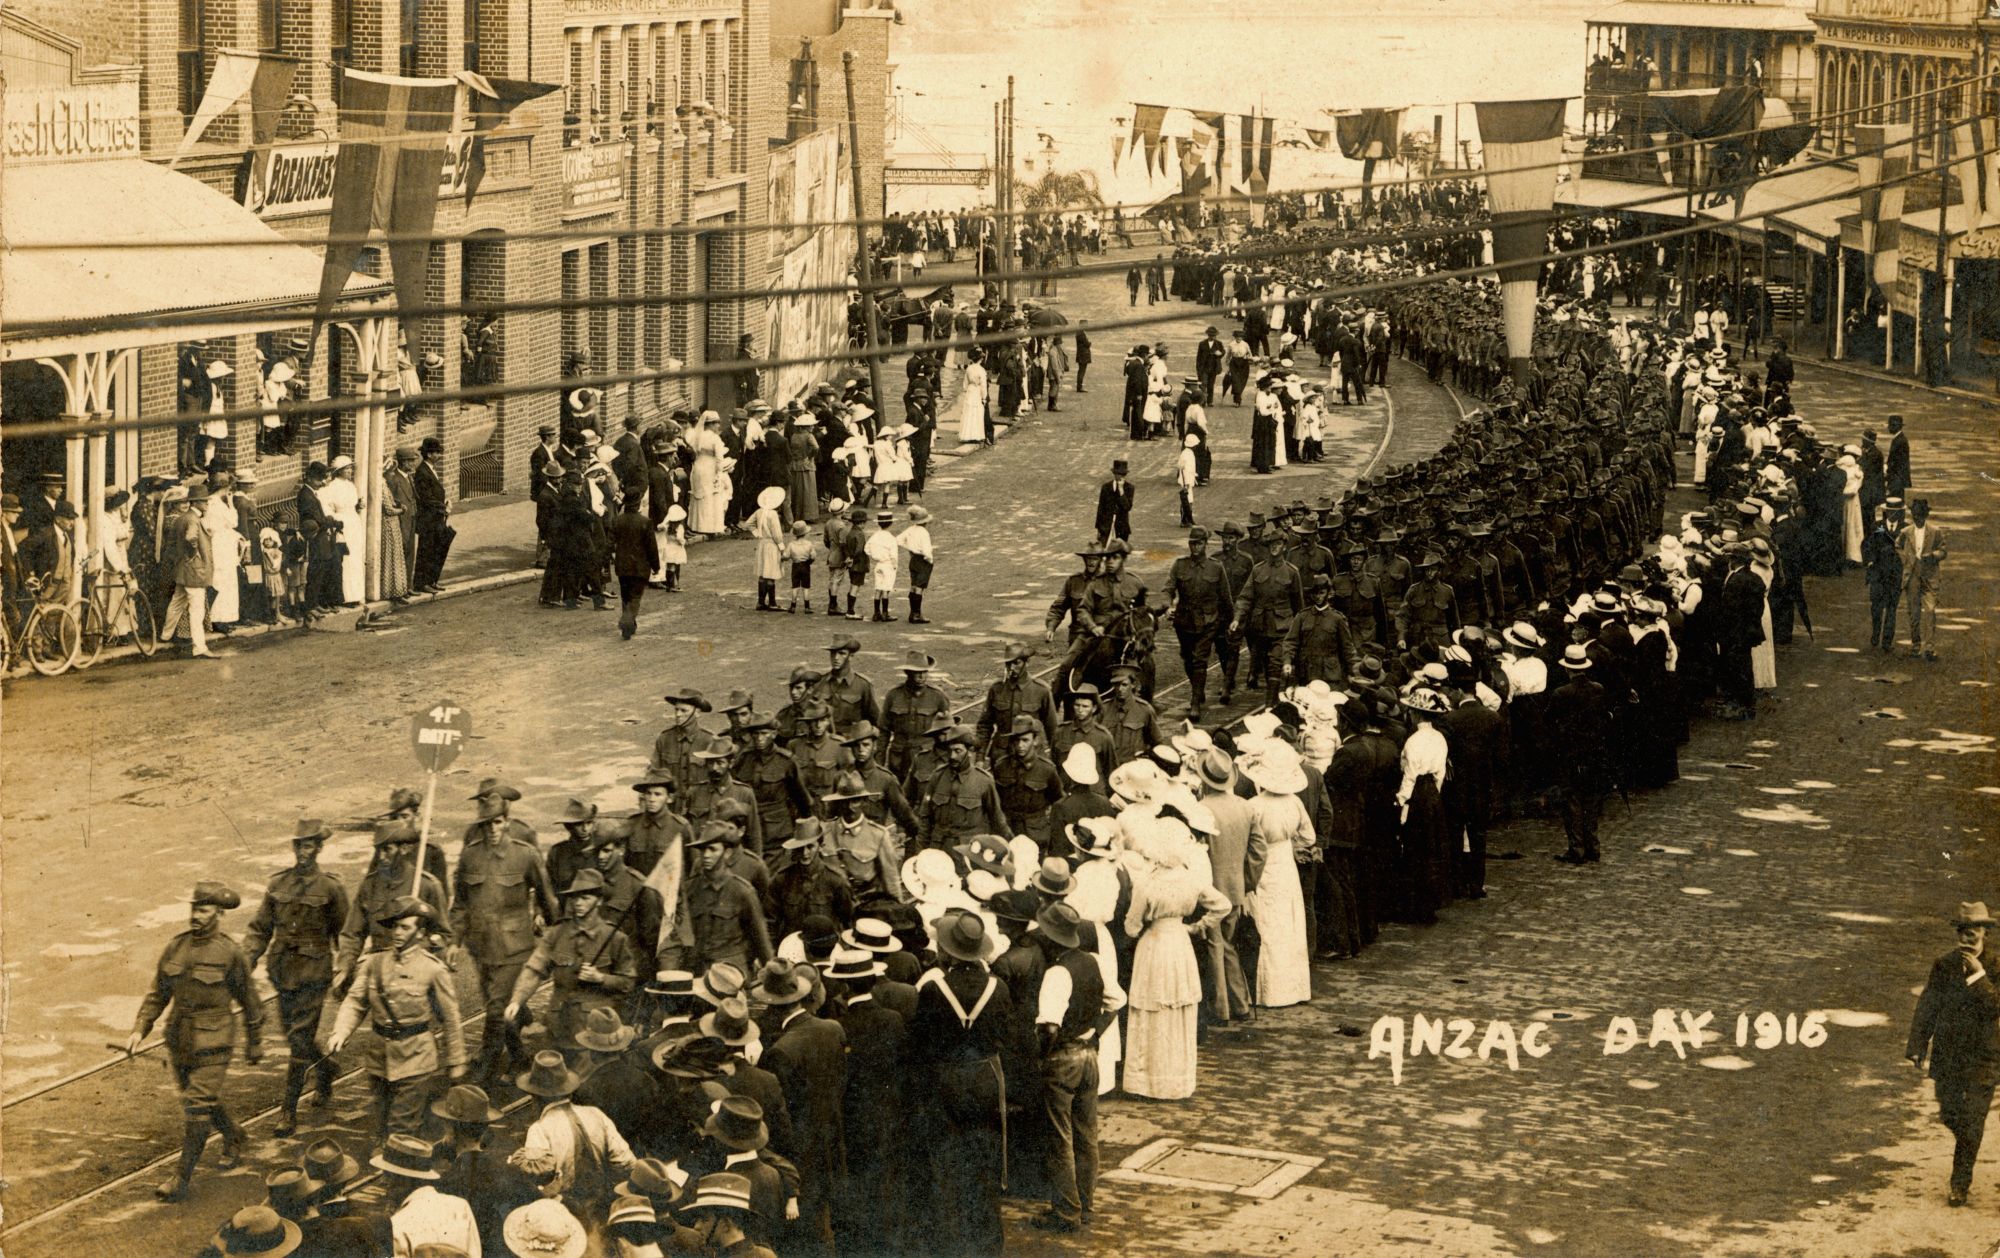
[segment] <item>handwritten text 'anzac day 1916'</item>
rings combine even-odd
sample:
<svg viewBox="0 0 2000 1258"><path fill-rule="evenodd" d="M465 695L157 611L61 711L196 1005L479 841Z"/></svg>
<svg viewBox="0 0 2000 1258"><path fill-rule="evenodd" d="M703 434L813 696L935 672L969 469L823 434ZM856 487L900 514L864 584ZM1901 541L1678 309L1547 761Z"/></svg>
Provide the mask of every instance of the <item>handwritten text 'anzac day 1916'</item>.
<svg viewBox="0 0 2000 1258"><path fill-rule="evenodd" d="M1827 1041L1827 1022L1823 1012L1737 1014L1732 1037L1727 1037L1712 1011L1696 1012L1663 1008L1653 1011L1649 1028L1642 1036L1636 1019L1619 1015L1610 1019L1601 1038L1601 1053L1610 1057L1644 1049L1671 1048L1678 1057L1731 1038L1735 1047L1769 1050L1789 1045L1815 1049ZM1434 1019L1420 1013L1409 1021L1399 1016L1380 1017L1371 1028L1368 1058L1388 1057L1394 1083L1400 1084L1404 1062L1426 1055L1456 1059L1504 1060L1509 1070L1519 1070L1521 1055L1539 1060L1556 1046L1546 1021L1530 1021L1518 1034L1510 1021L1487 1021L1482 1034L1479 1022L1466 1018Z"/></svg>

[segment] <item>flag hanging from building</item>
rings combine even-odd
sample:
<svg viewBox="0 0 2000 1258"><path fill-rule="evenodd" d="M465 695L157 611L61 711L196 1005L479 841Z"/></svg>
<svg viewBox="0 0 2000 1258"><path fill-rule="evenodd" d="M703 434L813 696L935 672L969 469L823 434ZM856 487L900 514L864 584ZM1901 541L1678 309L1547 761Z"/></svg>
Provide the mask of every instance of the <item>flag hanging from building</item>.
<svg viewBox="0 0 2000 1258"><path fill-rule="evenodd" d="M1904 182L1912 171L1912 128L1910 124L1856 125L1855 136L1858 151L1856 161L1862 251L1871 258L1871 276L1877 285L1887 288L1897 282L1901 250L1900 235L1904 201Z"/></svg>
<svg viewBox="0 0 2000 1258"><path fill-rule="evenodd" d="M465 201L470 203L483 179L485 133L507 123L516 107L563 89L559 85L484 76L471 71L460 70L454 76L464 87L462 116L472 133L466 155L468 168L463 179Z"/></svg>
<svg viewBox="0 0 2000 1258"><path fill-rule="evenodd" d="M1328 131L1305 128L1305 134L1313 148L1322 151L1327 150L1332 140L1332 133Z"/></svg>
<svg viewBox="0 0 2000 1258"><path fill-rule="evenodd" d="M1362 162L1362 201L1364 208L1372 203L1372 184L1377 162L1396 156L1403 110L1397 109L1365 109L1336 114L1336 138L1341 152L1348 159Z"/></svg>
<svg viewBox="0 0 2000 1258"><path fill-rule="evenodd" d="M1953 146L1952 158L1958 162L1956 173L1960 183L1962 202L1967 208L1969 232L2000 225L2000 125L1993 116L1970 118L1958 124L1951 133Z"/></svg>
<svg viewBox="0 0 2000 1258"><path fill-rule="evenodd" d="M346 70L340 105L340 147L335 167L329 235L314 323L322 322L344 288L363 245L356 241L382 232L394 237L426 236L433 230L445 153L444 142L456 115L460 83L453 78L415 79ZM430 245L423 240L392 240L387 248L399 305L407 309L424 304ZM412 346L419 341L406 318L403 326Z"/></svg>
<svg viewBox="0 0 2000 1258"><path fill-rule="evenodd" d="M1182 191L1185 196L1193 197L1201 195L1214 181L1214 172L1220 167L1216 154L1225 121L1222 114L1190 114L1188 136L1181 141Z"/></svg>
<svg viewBox="0 0 2000 1258"><path fill-rule="evenodd" d="M1511 369L1524 387L1531 360L1533 328L1538 283L1562 155L1566 99L1475 103L1492 222L1493 254L1501 280L1504 330Z"/></svg>
<svg viewBox="0 0 2000 1258"><path fill-rule="evenodd" d="M279 118L289 97L297 63L293 57L275 53L220 49L197 110L188 124L171 165L179 163L219 118L248 101L251 109L251 143L256 146L267 146L277 134Z"/></svg>
<svg viewBox="0 0 2000 1258"><path fill-rule="evenodd" d="M1161 146L1161 135L1167 112L1166 107L1136 103L1133 125L1133 135L1142 149L1148 175L1152 174L1159 168L1157 159Z"/></svg>

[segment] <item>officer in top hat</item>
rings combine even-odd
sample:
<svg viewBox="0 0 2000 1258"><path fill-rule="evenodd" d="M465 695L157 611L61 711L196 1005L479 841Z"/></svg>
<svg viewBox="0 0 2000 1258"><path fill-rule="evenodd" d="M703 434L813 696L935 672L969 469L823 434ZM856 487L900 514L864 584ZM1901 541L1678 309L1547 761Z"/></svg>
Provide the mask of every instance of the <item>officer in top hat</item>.
<svg viewBox="0 0 2000 1258"><path fill-rule="evenodd" d="M310 1067L316 1067L316 1105L330 1104L335 1064L320 1054L316 1046L323 1003L332 983L334 954L348 910L348 895L339 879L318 867L318 856L332 831L318 819L301 819L291 839L295 865L274 877L243 941L247 964L253 971L261 958L278 998L279 1017L288 1043L289 1059L278 1135L288 1136L296 1130L298 1105Z"/></svg>
<svg viewBox="0 0 2000 1258"><path fill-rule="evenodd" d="M163 1013L168 1013L165 1045L184 1111L183 1135L177 1179L155 1190L163 1201L184 1201L211 1125L224 1137L221 1163L226 1170L239 1164L245 1131L224 1109L220 1095L234 1041L231 1005L241 1006L245 1027L246 1059L255 1065L262 1057L263 1004L254 989L249 963L233 939L220 931L221 914L241 905L238 894L220 882L198 881L190 900L189 929L170 940L157 965L154 983L140 1007L124 1051L133 1055Z"/></svg>

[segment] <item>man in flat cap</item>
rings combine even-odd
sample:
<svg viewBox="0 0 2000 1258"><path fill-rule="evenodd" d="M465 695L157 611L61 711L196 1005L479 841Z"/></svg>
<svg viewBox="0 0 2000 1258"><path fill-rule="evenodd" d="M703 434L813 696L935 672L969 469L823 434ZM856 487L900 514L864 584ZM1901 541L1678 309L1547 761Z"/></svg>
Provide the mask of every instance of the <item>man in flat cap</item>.
<svg viewBox="0 0 2000 1258"><path fill-rule="evenodd" d="M337 1055L365 1016L376 1036L369 1046L366 1065L374 1101L377 1141L395 1133L422 1134L435 1080L441 1066L455 1082L466 1074L467 1060L456 990L448 966L421 946L433 909L418 897L402 896L376 915L376 921L389 932L389 946L367 954L340 1008L327 1041L327 1056Z"/></svg>
<svg viewBox="0 0 2000 1258"><path fill-rule="evenodd" d="M316 1075L316 1105L329 1104L335 1071L333 1062L319 1053L317 1042L323 1003L331 985L335 951L348 911L348 895L339 879L318 867L318 857L331 830L318 819L300 819L290 840L295 864L272 879L244 942L246 961L253 971L261 958L278 998L279 1016L290 1052L278 1135L289 1136L297 1129L297 1110L310 1067Z"/></svg>
<svg viewBox="0 0 2000 1258"><path fill-rule="evenodd" d="M156 1196L165 1201L184 1201L211 1126L224 1137L220 1164L227 1170L239 1164L245 1131L224 1109L220 1095L234 1043L232 1004L241 1006L245 1027L246 1059L255 1065L262 1057L263 1004L253 987L249 963L233 939L220 931L221 914L241 905L238 894L220 882L200 881L191 896L188 930L175 936L160 956L153 985L139 1010L124 1050L133 1055L163 1013L168 1014L165 1044L183 1109L183 1134L177 1179L156 1189Z"/></svg>

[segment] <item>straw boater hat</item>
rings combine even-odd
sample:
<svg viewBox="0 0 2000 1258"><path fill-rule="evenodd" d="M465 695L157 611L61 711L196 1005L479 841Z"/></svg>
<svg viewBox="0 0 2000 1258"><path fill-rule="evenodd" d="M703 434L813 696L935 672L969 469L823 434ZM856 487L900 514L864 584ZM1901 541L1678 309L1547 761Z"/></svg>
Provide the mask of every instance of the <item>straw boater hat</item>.
<svg viewBox="0 0 2000 1258"><path fill-rule="evenodd" d="M435 1147L429 1142L407 1133L392 1133L383 1146L370 1160L371 1165L388 1174L414 1180L433 1181L442 1178L435 1166ZM557 1056L560 1061L560 1054L543 1054Z"/></svg>
<svg viewBox="0 0 2000 1258"><path fill-rule="evenodd" d="M874 917L857 918L851 929L842 932L840 939L842 944L877 954L885 954L901 951L904 945L894 934L889 923Z"/></svg>
<svg viewBox="0 0 2000 1258"><path fill-rule="evenodd" d="M1565 648L1563 657L1560 662L1562 667L1573 672L1581 672L1593 668L1593 661L1589 658L1586 648L1580 644L1571 644Z"/></svg>

